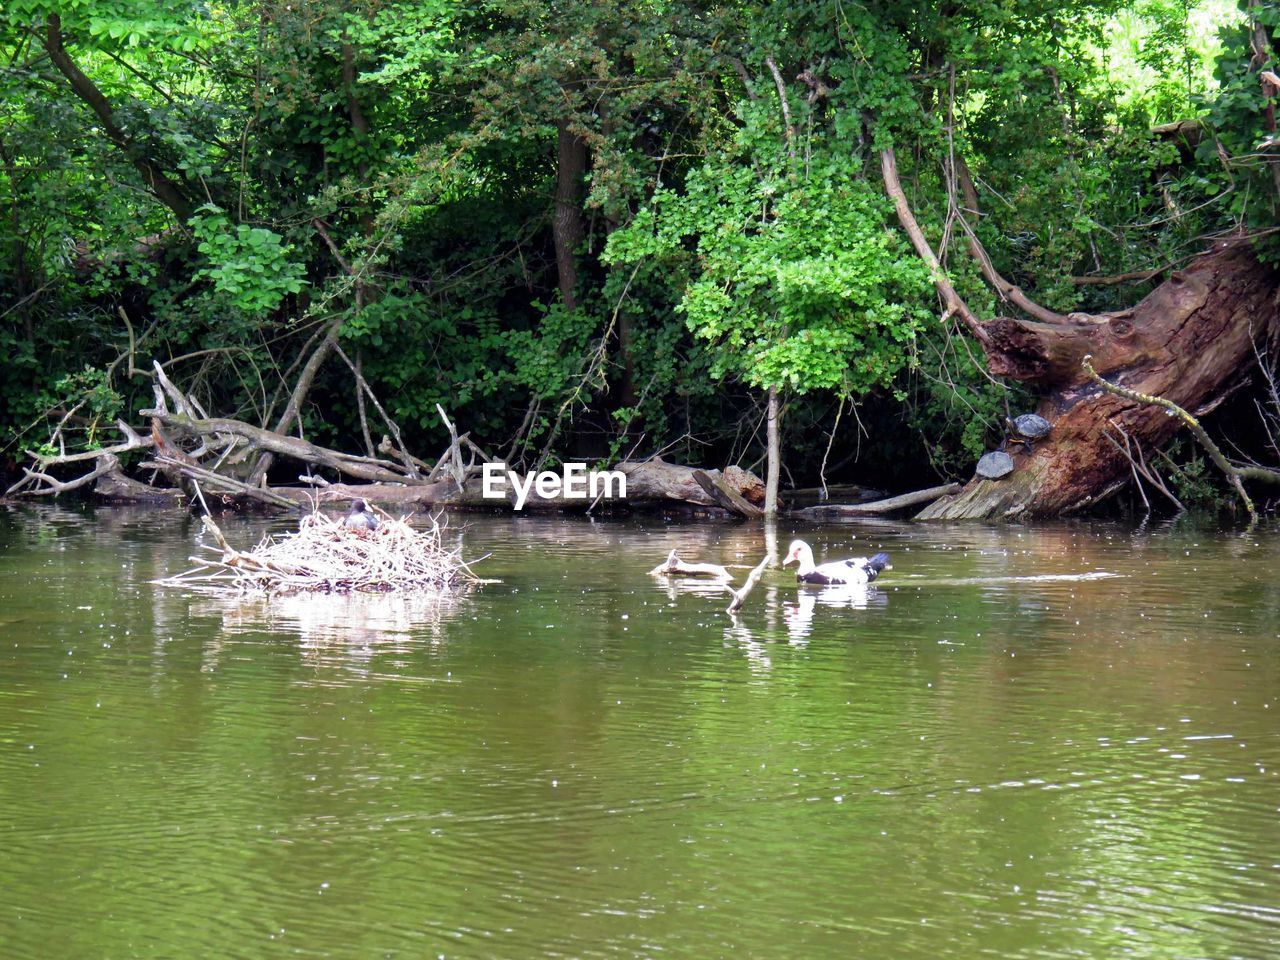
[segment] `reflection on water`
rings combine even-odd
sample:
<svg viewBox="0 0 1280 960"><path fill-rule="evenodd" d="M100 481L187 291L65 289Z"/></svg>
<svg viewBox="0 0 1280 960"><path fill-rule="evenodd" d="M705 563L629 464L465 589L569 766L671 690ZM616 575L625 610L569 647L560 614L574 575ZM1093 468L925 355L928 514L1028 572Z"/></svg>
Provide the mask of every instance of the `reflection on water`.
<svg viewBox="0 0 1280 960"><path fill-rule="evenodd" d="M812 632L819 605L837 610L865 610L872 605L882 606L888 603L888 597L874 586L863 584L848 584L817 587L798 586L795 601L783 604L783 615L791 642L802 642Z"/></svg>
<svg viewBox="0 0 1280 960"><path fill-rule="evenodd" d="M1036 526L914 526L885 522L780 529L771 544L758 527L522 518L456 518L451 532L499 583L448 601L369 593L226 601L156 589L149 581L185 568L200 526L179 513L21 507L0 514L0 956L26 958L101 956L791 957L1262 958L1280 953L1280 700L1280 538L1265 529L1247 535L1081 523ZM871 587L798 587L789 571L768 572L735 618L722 585L647 576L667 554L729 566L738 584L765 551L800 534L823 560L889 550L895 567ZM273 524L248 518L224 524L231 542L252 544Z"/></svg>
<svg viewBox="0 0 1280 960"><path fill-rule="evenodd" d="M458 594L353 591L347 592L294 593L270 598L253 596L203 598L189 608L192 615L216 615L221 617L222 629L229 634L266 631L296 634L303 644L318 645L334 642L370 644L424 636L436 640L442 639L441 625L444 620L457 615L459 605L466 602L466 598Z"/></svg>

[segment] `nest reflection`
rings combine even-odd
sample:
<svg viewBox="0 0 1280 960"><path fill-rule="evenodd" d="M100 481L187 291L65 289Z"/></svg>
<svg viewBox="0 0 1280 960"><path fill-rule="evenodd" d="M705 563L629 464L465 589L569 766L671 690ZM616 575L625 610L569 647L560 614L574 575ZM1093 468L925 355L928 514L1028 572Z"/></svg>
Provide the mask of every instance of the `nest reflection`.
<svg viewBox="0 0 1280 960"><path fill-rule="evenodd" d="M234 634L270 632L296 635L304 644L359 646L426 638L436 642L443 638L442 625L455 618L468 597L454 593L389 592L377 593L353 591L344 593L302 593L269 597L247 595L206 598L193 605L192 613L219 616L225 632Z"/></svg>

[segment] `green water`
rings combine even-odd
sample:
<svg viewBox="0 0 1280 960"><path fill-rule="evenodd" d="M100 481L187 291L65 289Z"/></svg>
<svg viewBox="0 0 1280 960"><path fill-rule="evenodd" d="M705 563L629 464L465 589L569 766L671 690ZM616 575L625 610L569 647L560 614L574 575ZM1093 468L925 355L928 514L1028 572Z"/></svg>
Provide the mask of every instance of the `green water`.
<svg viewBox="0 0 1280 960"><path fill-rule="evenodd" d="M781 544L801 532L821 559L888 549L895 567L866 595L799 590L782 572L767 575L734 623L708 588L671 588L645 573L676 546L689 558L752 565L764 547L760 531L739 527L459 517L451 532L499 583L453 603L410 602L394 597L301 597L271 605L187 597L147 582L185 567L199 529L175 513L0 508L0 958L390 957L967 958L1270 958L1280 954L1280 536L1077 524L1040 527L853 525L780 529ZM267 525L245 519L227 523L232 542L251 545Z"/></svg>

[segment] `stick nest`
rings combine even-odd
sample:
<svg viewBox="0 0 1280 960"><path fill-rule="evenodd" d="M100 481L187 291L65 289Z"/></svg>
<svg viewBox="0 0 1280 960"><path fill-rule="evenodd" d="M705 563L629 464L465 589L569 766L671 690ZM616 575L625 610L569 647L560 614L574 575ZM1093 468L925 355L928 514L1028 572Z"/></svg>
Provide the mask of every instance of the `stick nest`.
<svg viewBox="0 0 1280 960"><path fill-rule="evenodd" d="M442 543L443 527L434 517L428 527L417 528L383 513L376 531L350 530L341 518L330 518L317 511L302 518L297 532L266 537L249 552L233 548L211 517L204 517L205 529L215 542L201 545L219 557L192 557L200 566L158 583L227 595L317 592L458 591L483 582L473 574L457 550L446 549Z"/></svg>

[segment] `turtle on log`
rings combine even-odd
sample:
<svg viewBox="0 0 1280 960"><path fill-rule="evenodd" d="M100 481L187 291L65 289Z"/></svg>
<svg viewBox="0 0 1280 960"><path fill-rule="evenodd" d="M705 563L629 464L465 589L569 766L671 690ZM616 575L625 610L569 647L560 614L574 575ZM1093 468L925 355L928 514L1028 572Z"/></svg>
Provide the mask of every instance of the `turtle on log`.
<svg viewBox="0 0 1280 960"><path fill-rule="evenodd" d="M1006 477L1014 470L1014 462L1012 457L1002 450L988 451L979 459L976 469L976 475L984 479L997 480Z"/></svg>
<svg viewBox="0 0 1280 960"><path fill-rule="evenodd" d="M1053 426L1046 418L1034 413L1026 413L1012 419L1006 419L1009 440L1023 445L1025 451L1030 452L1034 442L1048 436Z"/></svg>

